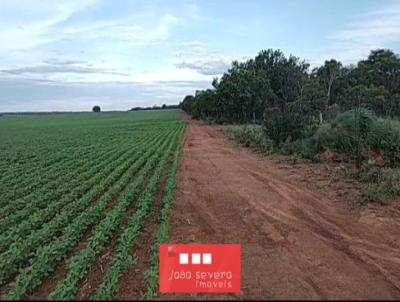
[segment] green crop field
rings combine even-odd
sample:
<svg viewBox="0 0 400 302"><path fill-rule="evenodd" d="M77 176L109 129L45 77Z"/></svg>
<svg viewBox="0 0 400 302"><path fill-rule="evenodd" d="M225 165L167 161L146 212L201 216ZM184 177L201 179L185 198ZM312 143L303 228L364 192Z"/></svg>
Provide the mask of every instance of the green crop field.
<svg viewBox="0 0 400 302"><path fill-rule="evenodd" d="M174 110L125 113L77 113L17 116L0 116L0 292L3 299L29 299L42 285L56 274L55 281L45 295L53 299L71 299L77 296L83 282L107 248L108 262L89 298L108 299L115 297L124 271L136 263L133 251L148 219L156 222L156 227L148 239L153 250L148 259L150 264L143 276L145 285L141 296L152 297L157 286L157 245L166 240L169 210L173 197L176 173L180 151L180 142L186 126L179 118L179 111Z"/></svg>

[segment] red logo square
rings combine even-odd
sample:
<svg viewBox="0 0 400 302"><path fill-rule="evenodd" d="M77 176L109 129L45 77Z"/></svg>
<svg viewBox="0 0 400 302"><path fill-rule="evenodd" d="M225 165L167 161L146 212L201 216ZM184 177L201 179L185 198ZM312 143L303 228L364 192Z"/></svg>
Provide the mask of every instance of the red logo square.
<svg viewBox="0 0 400 302"><path fill-rule="evenodd" d="M240 271L241 267L240 256L240 244L161 244L160 249L159 276L159 282L160 292L164 293L171 292L199 292L213 292L217 293L240 292Z"/></svg>

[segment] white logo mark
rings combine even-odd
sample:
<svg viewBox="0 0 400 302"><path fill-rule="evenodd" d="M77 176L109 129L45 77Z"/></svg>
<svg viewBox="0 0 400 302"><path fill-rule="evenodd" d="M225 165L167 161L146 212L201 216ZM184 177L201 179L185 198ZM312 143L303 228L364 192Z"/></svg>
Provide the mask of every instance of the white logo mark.
<svg viewBox="0 0 400 302"><path fill-rule="evenodd" d="M210 253L201 253L203 254L197 253L192 253L191 256L191 264L212 264L212 254ZM180 253L179 256L179 264L189 264L189 254L187 253Z"/></svg>

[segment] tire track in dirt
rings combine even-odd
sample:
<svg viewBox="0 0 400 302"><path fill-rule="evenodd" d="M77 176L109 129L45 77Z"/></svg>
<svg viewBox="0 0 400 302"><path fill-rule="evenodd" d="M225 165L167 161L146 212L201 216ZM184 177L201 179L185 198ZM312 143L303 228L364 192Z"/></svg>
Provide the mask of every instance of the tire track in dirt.
<svg viewBox="0 0 400 302"><path fill-rule="evenodd" d="M176 199L172 210L170 222L170 242L232 242L242 244L242 292L237 295L161 295L161 298L197 298L316 299L400 299L400 212L397 205L384 208L378 207L355 208L350 206L352 195L340 194L330 185L320 187L316 185L317 180L305 173L306 169L289 169L276 160L259 156L247 149L238 146L212 127L186 118L188 123L180 167L178 173Z"/></svg>

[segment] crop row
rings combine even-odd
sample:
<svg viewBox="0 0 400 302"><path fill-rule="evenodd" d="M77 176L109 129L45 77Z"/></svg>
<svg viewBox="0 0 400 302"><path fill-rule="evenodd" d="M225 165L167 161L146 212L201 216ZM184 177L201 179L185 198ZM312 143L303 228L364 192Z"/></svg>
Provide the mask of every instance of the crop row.
<svg viewBox="0 0 400 302"><path fill-rule="evenodd" d="M128 172L132 173L138 167L136 162L145 150L132 149L126 156L115 162L111 162L108 168L98 175L99 180L104 179L96 183L89 192L79 199L68 205L68 207L58 213L56 217L44 225L40 230L33 232L26 238L14 238L14 243L10 245L7 251L0 255L0 284L3 282L19 269L20 265L39 248L68 226L75 217L79 213L85 209L102 194L127 171L131 164L134 164ZM123 181L129 180L125 173ZM157 142L157 137L149 142ZM42 213L45 218L47 213ZM135 155L131 158L129 157Z"/></svg>
<svg viewBox="0 0 400 302"><path fill-rule="evenodd" d="M11 243L16 241L16 239L22 240L27 235L45 223L50 220L64 208L69 209L73 208L75 206L82 206L79 199L85 195L93 186L106 177L107 173L113 169L113 165L109 163L117 164L122 163L133 155L137 155L135 153L136 149L133 149L121 156L126 150L116 153L109 162L99 162L98 166L93 166L91 176L94 176L81 184L74 182L75 187L71 187L71 192L54 201L49 203L45 200L39 199L36 201L32 202L34 206L32 210L28 206L23 210L19 211L14 215L9 216L8 218L9 225L13 225L14 227L0 235L0 251L3 251ZM37 205L40 202L46 207L42 209ZM104 173L104 166L104 165L106 165ZM65 186L69 188L70 186Z"/></svg>
<svg viewBox="0 0 400 302"><path fill-rule="evenodd" d="M96 204L89 208L79 214L79 212L75 213L77 217L64 229L63 234L47 245L39 248L31 264L27 267L21 270L15 281L12 285L9 291L3 298L8 299L19 299L24 297L32 291L36 286L40 284L42 279L53 271L55 265L82 237L85 231L90 227L97 224L103 216L106 207L110 201L118 197L119 193L129 184L133 175L146 162L147 158L153 154L155 149L160 143L159 141L155 146L148 146L148 151L137 161L129 168L128 173L125 173L122 178L100 197ZM98 193L102 192L103 188L98 186ZM127 163L126 166L129 167L131 163Z"/></svg>
<svg viewBox="0 0 400 302"><path fill-rule="evenodd" d="M29 166L27 165L23 165L19 168L11 166L11 170L7 174L1 181L0 186L0 205L5 206L13 200L33 191L37 182L42 182L43 175L48 175L50 178L56 171L60 172L59 164L60 165L72 158L64 156L64 158L53 156L55 155L50 153L43 156L47 156L47 161L44 160L36 165ZM81 154L77 152L78 156L83 156L87 150L81 150ZM27 171L23 169L32 169L32 171Z"/></svg>
<svg viewBox="0 0 400 302"><path fill-rule="evenodd" d="M4 231L7 226L24 218L25 217L19 213L26 213L28 208L28 213L32 213L36 209L40 209L50 201L58 198L64 194L70 191L70 187L75 187L78 185L94 172L109 162L110 157L115 157L115 154L118 150L114 147L107 152L99 156L98 164L96 165L89 161L82 165L82 162L76 160L75 164L63 166L59 167L58 173L63 176L48 182L44 181L44 185L36 190L32 188L32 192L28 195L8 203L1 211L3 217L0 221L0 231ZM119 154L121 155L124 150L120 149Z"/></svg>
<svg viewBox="0 0 400 302"><path fill-rule="evenodd" d="M8 177L5 175L2 176L2 180L0 185L0 191L2 194L4 190L9 191L10 188L24 188L23 181L30 181L33 179L37 179L59 170L59 165L63 164L68 161L84 157L91 158L89 153L98 150L98 146L104 145L105 141L104 137L101 136L93 141L93 139L86 145L81 144L87 141L86 136L84 140L79 138L79 137L67 142L63 141L50 144L47 141L48 138L44 138L44 141L40 140L39 146L50 145L52 148L47 148L45 152L41 152L41 150L34 149L36 161L32 161L30 158L26 159L27 163L23 164L18 163L18 167L13 166L10 161L8 161L10 168ZM126 137L117 132L118 136L115 135L109 138L106 145L110 146L121 145ZM129 137L132 138L140 136L140 133L131 133ZM7 184L6 188L1 184ZM24 156L18 152L19 156ZM50 167L49 171L46 170Z"/></svg>
<svg viewBox="0 0 400 302"><path fill-rule="evenodd" d="M52 146L53 148L35 157L38 159L33 162L29 162L25 164L20 164L16 167L11 164L8 173L5 172L0 182L5 185L0 186L0 192L3 193L7 191L11 188L18 189L24 187L23 185L24 181L29 181L33 179L40 178L44 175L47 175L48 172L52 173L58 170L60 166L68 161L84 156L91 152L96 150L96 145L95 144L84 147L76 145L71 145L62 149L59 145ZM59 151L55 153L56 150L60 150Z"/></svg>
<svg viewBox="0 0 400 302"><path fill-rule="evenodd" d="M40 191L44 191L49 190L44 187L51 188L52 184L60 178L60 176L67 179L73 175L66 175L65 171L72 171L78 175L83 167L78 168L85 160L89 165L92 161L87 159L95 158L99 153L99 145L93 145L88 149L81 152L72 152L72 155L64 156L64 160L60 161L46 169L45 169L39 174L35 176L28 176L24 178L24 181L20 181L14 184L21 192L12 197L14 198L24 193L26 187L26 192L30 192L32 195L38 191L35 189L40 187ZM105 149L101 147L103 153L110 151L116 147L112 144ZM13 185L9 185L9 194L14 194L14 190L10 190ZM117 144L122 148L125 144ZM21 202L19 200L18 203L23 203L24 197ZM41 187L44 183L47 186ZM25 196L25 198L29 198L29 196ZM77 150L82 149L77 147ZM16 204L16 201L11 204ZM36 180L33 183L32 180Z"/></svg>
<svg viewBox="0 0 400 302"><path fill-rule="evenodd" d="M180 147L178 144L173 157L173 159L166 182L163 199L163 206L162 208L159 226L154 238L151 254L150 266L145 273L145 281L146 287L141 297L148 300L154 299L158 291L159 277L159 248L160 244L166 243L168 239L168 231L170 210L173 203L176 184L176 176L180 155Z"/></svg>
<svg viewBox="0 0 400 302"><path fill-rule="evenodd" d="M36 210L41 210L54 200L60 199L60 197L66 198L66 194L71 196L74 198L78 198L80 194L84 194L82 183L88 180L111 162L121 157L123 153L126 153L126 148L116 148L114 147L105 154L100 155L97 159L97 165L89 161L82 165L80 169L77 169L79 174L77 175L77 171L72 170L70 167L64 167L64 177L48 184L35 194L26 197L20 201L20 207L18 207L18 202L11 203L3 210L7 213L13 209L13 214L6 217L0 220L0 231L4 231L7 226L25 218L24 214L34 214ZM78 188L78 191L74 192L73 193L72 188ZM63 202L66 203L70 201L64 199Z"/></svg>
<svg viewBox="0 0 400 302"><path fill-rule="evenodd" d="M35 168L40 165L43 165L43 160L47 154L47 156L51 154L53 155L45 164L47 166L51 166L59 160L63 158L63 154L61 152L54 154L54 145L50 147L46 144L43 144L41 147L34 150L27 150L28 145L23 145L24 149L24 152L14 150L15 145L8 145L5 149L1 159L2 163L2 168L3 172L0 179L2 182L7 181L13 179L16 174L29 174L35 171ZM76 150L76 146L69 146L66 151ZM32 143L30 146L32 147ZM28 155L26 154L28 151Z"/></svg>
<svg viewBox="0 0 400 302"><path fill-rule="evenodd" d="M136 211L133 216L129 219L127 227L118 239L117 245L109 267L104 277L102 282L97 290L94 298L98 300L108 300L113 298L117 291L119 282L124 270L132 263L133 259L131 252L136 239L151 208L151 204L154 198L157 188L165 163L170 155L170 151L173 146L179 144L179 139L184 128L180 126L178 134L172 142L168 150L158 164L154 174L149 181L149 183L146 189L140 197L138 201L138 206Z"/></svg>
<svg viewBox="0 0 400 302"><path fill-rule="evenodd" d="M50 182L58 181L61 177L68 180L65 170L75 171L77 175L87 167L82 167L82 162L87 158L94 157L99 153L98 146L94 145L87 149L80 148L76 148L80 152L74 152L73 155L65 156L64 159L58 161L49 167L44 165L45 166L35 167L37 171L34 175L25 173L23 179L16 179L14 183L8 183L4 182L6 192L2 193L2 203L8 202L9 205L14 203L9 201L14 199L21 198L33 192L37 192L39 188L45 184L50 184ZM115 147L115 145L109 145L111 146L101 153L111 152ZM7 213L2 214L7 216ZM48 157L53 156L49 154ZM68 153L68 150L64 151Z"/></svg>
<svg viewBox="0 0 400 302"><path fill-rule="evenodd" d="M83 279L86 274L89 270L96 257L103 249L109 241L114 232L120 224L125 213L141 190L147 176L157 163L161 155L165 152L165 148L170 141L169 137L157 150L153 157L147 161L145 166L125 194L119 199L118 203L110 213L97 225L87 243L86 247L68 261L68 272L66 278L58 284L49 297L55 300L68 300L74 298L78 288L79 281Z"/></svg>

